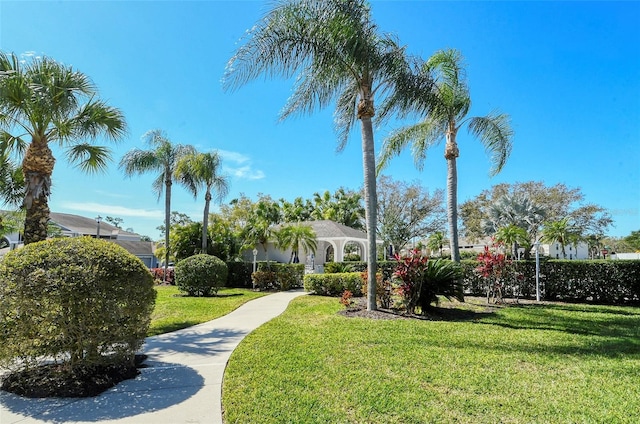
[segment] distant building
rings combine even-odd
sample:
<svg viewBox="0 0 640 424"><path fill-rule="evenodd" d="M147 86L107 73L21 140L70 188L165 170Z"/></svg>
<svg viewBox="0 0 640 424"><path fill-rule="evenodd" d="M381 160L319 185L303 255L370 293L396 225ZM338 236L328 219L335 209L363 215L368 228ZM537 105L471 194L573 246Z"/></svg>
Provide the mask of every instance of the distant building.
<svg viewBox="0 0 640 424"><path fill-rule="evenodd" d="M154 254L155 248L152 242L141 241L140 235L120 229L106 222L95 219L71 214L50 212L50 223L58 227L64 237L75 237L88 236L114 242L141 259L148 268L158 267L158 261ZM5 247L0 250L0 256L10 250L17 248L23 244L20 233L13 233L4 236L0 236L0 247Z"/></svg>

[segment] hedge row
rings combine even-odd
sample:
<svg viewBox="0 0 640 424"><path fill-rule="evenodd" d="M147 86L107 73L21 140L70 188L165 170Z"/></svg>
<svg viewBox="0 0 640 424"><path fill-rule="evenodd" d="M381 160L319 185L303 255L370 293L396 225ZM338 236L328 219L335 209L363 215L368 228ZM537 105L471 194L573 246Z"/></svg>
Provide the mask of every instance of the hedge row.
<svg viewBox="0 0 640 424"><path fill-rule="evenodd" d="M257 267L257 271L251 275L253 286L260 290L287 290L302 287L305 267L304 264L286 264L270 262L260 262Z"/></svg>
<svg viewBox="0 0 640 424"><path fill-rule="evenodd" d="M344 273L308 274L304 276L304 289L308 292L313 292L318 295L327 296L341 296L345 290L351 291L353 295L357 297L362 296L362 272L347 272Z"/></svg>
<svg viewBox="0 0 640 424"><path fill-rule="evenodd" d="M546 300L623 304L640 302L640 261L631 261L591 260L587 261L565 260L545 260L540 262L540 284L542 297ZM503 285L503 293L507 296L516 296L534 298L536 294L535 261L514 261L509 264L505 277L500 280ZM487 282L474 271L478 261L461 261L464 271L464 286L467 294L486 296Z"/></svg>

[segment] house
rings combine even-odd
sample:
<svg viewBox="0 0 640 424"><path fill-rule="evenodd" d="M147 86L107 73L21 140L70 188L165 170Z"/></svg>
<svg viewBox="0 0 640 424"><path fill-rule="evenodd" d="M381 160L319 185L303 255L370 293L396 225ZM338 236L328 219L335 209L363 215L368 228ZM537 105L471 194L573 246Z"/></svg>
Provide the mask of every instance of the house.
<svg viewBox="0 0 640 424"><path fill-rule="evenodd" d="M304 221L302 224L310 226L316 234L317 247L315 255L309 252L299 251L300 261L316 272L323 272L325 262L342 262L346 251L353 250L358 253L362 261L367 261L368 247L367 234L363 231L354 229L330 220ZM283 251L275 247L275 242L267 243L266 253L263 247L259 245L254 249L243 252L243 259L248 262L254 261L253 252L256 253L255 261L261 261L268 260L286 263L290 262L292 254L291 248Z"/></svg>
<svg viewBox="0 0 640 424"><path fill-rule="evenodd" d="M158 267L158 261L154 254L155 249L152 242L140 241L140 235L135 233L126 231L101 220L101 218L89 218L71 214L50 212L50 223L59 228L62 236L67 237L73 237L88 236L114 242L141 259L148 268ZM7 251L15 249L23 244L20 233L13 233L4 236L0 236L0 248L4 246L4 249L0 249L0 257Z"/></svg>

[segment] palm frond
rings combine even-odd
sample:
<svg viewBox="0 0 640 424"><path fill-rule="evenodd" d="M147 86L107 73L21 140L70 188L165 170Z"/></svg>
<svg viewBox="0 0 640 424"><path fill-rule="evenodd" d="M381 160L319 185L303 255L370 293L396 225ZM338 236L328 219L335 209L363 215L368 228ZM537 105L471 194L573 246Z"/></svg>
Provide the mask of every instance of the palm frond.
<svg viewBox="0 0 640 424"><path fill-rule="evenodd" d="M469 125L469 131L480 139L491 159L492 167L490 173L493 176L500 172L507 160L511 152L512 148L513 131L510 124L510 119L508 115L504 114L499 114L494 112L484 117L475 117L470 120Z"/></svg>
<svg viewBox="0 0 640 424"><path fill-rule="evenodd" d="M101 146L97 146L86 143L71 145L66 151L67 157L70 163L75 164L84 172L89 173L95 173L101 171L105 171L108 163L111 159L111 152L107 147Z"/></svg>
<svg viewBox="0 0 640 424"><path fill-rule="evenodd" d="M441 123L432 121L431 119L426 119L420 123L402 128L393 132L389 137L384 140L380 155L378 159L377 172L381 172L388 164L391 158L398 155L410 144L416 167L421 170L426 158L426 151L432 146L440 141L443 135Z"/></svg>

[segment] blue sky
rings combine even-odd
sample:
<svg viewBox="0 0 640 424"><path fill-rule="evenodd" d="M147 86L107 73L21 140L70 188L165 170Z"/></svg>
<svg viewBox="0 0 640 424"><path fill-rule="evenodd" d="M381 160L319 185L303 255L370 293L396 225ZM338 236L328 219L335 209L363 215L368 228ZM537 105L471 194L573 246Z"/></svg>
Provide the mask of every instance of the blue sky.
<svg viewBox="0 0 640 424"><path fill-rule="evenodd" d="M59 156L53 176L51 210L88 216L117 216L137 232L159 239L157 228L163 221L163 205L151 191L152 175L126 179L116 164L129 149L142 146L140 138L149 129L163 129L173 142L192 144L202 151L219 149L232 186L226 202L243 193L254 199L260 192L278 199L311 198L313 193L340 188L360 189L363 179L359 131L354 131L344 152L337 153L331 108L278 123L278 114L291 91L291 81L259 79L231 93L223 92L220 83L226 63L233 54L242 35L265 13L269 1L0 1L0 50L25 55L46 55L88 74L99 87L101 97L124 112L129 126L128 137L113 148L114 161L106 174L84 175ZM460 203L501 182L543 181L549 186L558 183L581 188L586 201L608 208L616 224L608 233L620 237L640 228L640 2L520 1L469 2L395 1L371 1L373 17L383 31L395 33L410 52L426 58L438 49L457 48L464 54L473 104L469 116L483 115L497 108L511 115L515 136L512 155L501 174L489 179L490 164L479 142L461 131L458 170ZM408 153L395 158L385 173L397 180L418 181L430 190L445 188L446 170L442 144L430 151L422 173L416 170ZM171 208L200 221L204 198L195 199L180 188L175 189ZM386 134L394 128L390 126L376 130L377 153Z"/></svg>

